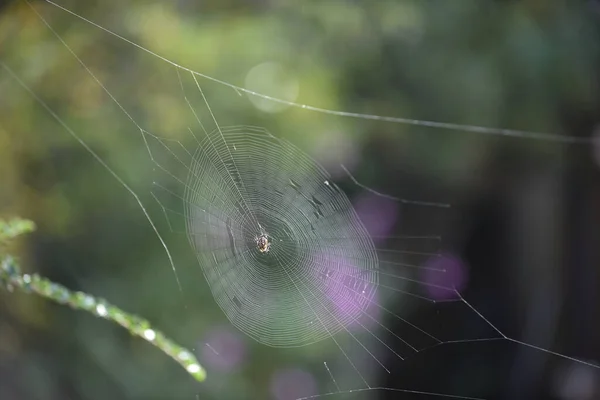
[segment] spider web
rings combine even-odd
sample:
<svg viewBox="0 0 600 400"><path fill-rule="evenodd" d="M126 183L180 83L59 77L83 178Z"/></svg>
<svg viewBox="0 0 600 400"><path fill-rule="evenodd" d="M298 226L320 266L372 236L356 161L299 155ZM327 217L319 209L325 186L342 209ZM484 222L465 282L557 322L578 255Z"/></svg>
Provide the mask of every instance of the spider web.
<svg viewBox="0 0 600 400"><path fill-rule="evenodd" d="M305 345L328 338L344 329L362 313L371 300L378 282L377 257L373 243L345 195L329 181L330 177L311 159L290 144L254 127L219 127L216 131L203 133L204 140L198 139L196 151L179 155L165 142L157 140L180 164L187 179L174 178L182 190L175 191L159 183L154 194L161 205L174 203L167 198L173 196L183 201L184 213L163 207L171 227L184 217L188 237L215 299L233 325L261 343L277 347ZM261 252L256 244L257 236L265 234L271 243L269 252ZM168 176L174 176L171 168L163 168ZM306 292L314 294L305 299L302 295ZM343 263L343 257L352 261Z"/></svg>
<svg viewBox="0 0 600 400"><path fill-rule="evenodd" d="M391 358L405 359L443 345L492 341L508 341L593 368L597 365L508 337L464 298L455 286L431 282L452 282L440 260L440 236L435 234L397 236L377 235L370 232L345 192L327 170L299 147L262 127L244 125L226 126L219 121L205 92L204 79L218 86L312 112L343 118L348 117L494 135L581 144L585 139L548 134L335 111L273 98L193 71L170 60L53 2L46 2L171 66L174 80L192 122L181 139L158 134L142 126L33 6L33 11L127 117L138 132L156 173L152 194L163 213L170 233L179 240L185 235L198 261L215 301L231 324L249 337L264 345L284 349L329 341L341 356L333 363L323 362L321 373L330 376L333 390L299 398L365 398L379 392L391 392L438 397L471 399L460 394L431 393L401 388L375 386L372 375L378 368L390 374ZM438 326L434 315L426 326L412 322L410 311L417 307L431 307L439 312L468 312L488 330L488 335L472 338L447 339L437 334L450 329ZM181 293L185 294L171 251L161 230L138 193L8 67L2 64L5 70L40 102L115 178L136 200L166 252ZM381 193L357 181L350 169L341 166L347 179L366 192L393 202L409 210L443 217L451 206L443 203L403 199ZM264 234L270 242L269 251L260 251L256 239ZM401 333L393 330L384 321L394 319L403 326ZM399 297L405 309L391 309Z"/></svg>

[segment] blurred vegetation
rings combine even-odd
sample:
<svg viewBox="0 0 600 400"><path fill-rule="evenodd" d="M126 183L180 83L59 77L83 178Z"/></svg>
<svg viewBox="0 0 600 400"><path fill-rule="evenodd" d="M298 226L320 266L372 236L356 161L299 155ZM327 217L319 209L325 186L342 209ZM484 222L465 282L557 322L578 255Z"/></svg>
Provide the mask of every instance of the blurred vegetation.
<svg viewBox="0 0 600 400"><path fill-rule="evenodd" d="M0 284L8 291L18 290L27 293L32 293L72 308L87 311L99 317L110 320L126 328L132 335L141 337L160 349L179 363L196 379L202 382L205 378L205 372L199 365L196 359L189 351L174 343L161 332L154 330L149 322L137 316L127 313L103 299L96 298L88 294L80 292L72 292L63 286L54 283L35 274L23 274L16 260L9 254L0 254L1 265L0 270ZM7 222L0 219L0 249L4 253L3 248L8 245L9 240L25 233L35 231L35 226L32 221L17 219L13 219Z"/></svg>
<svg viewBox="0 0 600 400"><path fill-rule="evenodd" d="M331 109L590 137L600 109L598 12L593 3L568 1L394 0L329 2L284 0L171 1L141 0L89 2L65 0L58 4L190 69L242 87L251 69L266 62L276 63L299 89L293 101ZM30 296L0 292L0 399L193 399L259 399L272 398L272 378L279 369L299 366L316 374L320 393L334 389L321 364L325 359L332 368L346 362L331 342L276 352L248 340L232 328L214 302L195 258L182 234L166 235L184 291L179 291L165 253L134 199L8 74L0 72L0 215L20 215L37 222L38 231L10 247L23 265L54 282L79 291L98 294L150 320L194 352L211 377L200 387L175 365L117 327ZM559 183L554 195L583 199L591 205L595 174L585 163L577 191L567 193L571 167L591 158L591 149L533 140L519 140L331 116L292 107L267 113L251 98L213 81L199 80L220 125L255 124L293 142L328 167L352 197L359 193L335 166L352 165L358 180L394 196L452 203L458 211L444 220L420 211L404 213L397 234L444 233L449 248L466 247L481 216L479 212L492 204L525 205L526 189L543 187L546 177ZM151 194L155 171L137 128L25 2L16 0L0 12L0 58L139 194L162 232L169 233L168 224ZM33 1L34 7L142 128L191 146L188 128L197 126L184 100L175 68L45 1ZM539 260L503 259L509 254L531 254L528 241L515 235L504 243L491 234L484 261L472 262L472 282L490 314L518 333L525 331L531 289L540 277ZM459 363L450 355L440 355L434 362L405 364L417 376L402 387L424 383L430 390L483 396L507 386L506 350L483 362L476 353ZM210 361L209 338L224 330L243 344L244 356L232 366ZM560 347L597 353L597 339L571 334L568 323L561 325ZM553 391L551 373L541 372L527 382L515 378L517 390L544 382L527 394ZM189 75L182 74L183 85L200 114L209 117ZM542 300L568 301L569 288L540 294ZM555 277L570 276L569 268L562 265L542 273ZM541 217L533 237L557 228ZM593 299L572 307L597 312L597 301ZM280 96L279 85L265 86L264 94ZM550 250L577 236L543 247ZM597 322L581 317L597 333ZM585 271L598 268L588 259ZM455 324L470 332L470 325ZM507 289L510 278L518 282ZM216 350L225 357L227 348Z"/></svg>

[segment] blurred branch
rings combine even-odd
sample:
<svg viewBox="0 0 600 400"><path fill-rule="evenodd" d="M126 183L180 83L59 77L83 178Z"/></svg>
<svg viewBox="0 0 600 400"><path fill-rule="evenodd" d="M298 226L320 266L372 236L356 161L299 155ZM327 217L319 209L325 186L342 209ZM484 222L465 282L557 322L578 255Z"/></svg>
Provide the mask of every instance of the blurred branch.
<svg viewBox="0 0 600 400"><path fill-rule="evenodd" d="M37 295L61 304L69 306L74 309L87 311L98 317L113 321L126 329L134 336L141 337L168 355L185 368L187 372L199 381L203 381L206 376L205 370L201 367L194 355L188 350L178 345L159 331L154 329L148 321L138 316L126 312L104 300L82 292L74 292L59 284L53 282L36 274L23 274L16 260L13 256L3 253L8 241L22 234L35 231L35 224L31 221L20 219L15 219L8 221L0 220L0 286L9 291L18 290L25 293Z"/></svg>

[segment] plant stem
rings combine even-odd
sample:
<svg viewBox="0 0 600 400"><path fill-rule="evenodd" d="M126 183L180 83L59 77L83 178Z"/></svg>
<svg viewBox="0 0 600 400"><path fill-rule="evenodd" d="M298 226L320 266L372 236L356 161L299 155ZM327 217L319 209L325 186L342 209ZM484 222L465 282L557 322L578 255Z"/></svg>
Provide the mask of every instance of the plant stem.
<svg viewBox="0 0 600 400"><path fill-rule="evenodd" d="M191 351L179 345L151 326L150 322L138 316L126 312L104 300L79 291L72 291L37 274L23 274L15 258L10 255L0 255L0 286L10 291L17 290L30 294L34 294L75 309L89 312L98 317L113 321L126 329L134 336L142 338L161 350L177 362L193 377L199 381L203 381L207 374ZM5 244L7 240L11 239L23 233L32 231L35 227L31 221L17 219L7 222L0 220L0 244Z"/></svg>

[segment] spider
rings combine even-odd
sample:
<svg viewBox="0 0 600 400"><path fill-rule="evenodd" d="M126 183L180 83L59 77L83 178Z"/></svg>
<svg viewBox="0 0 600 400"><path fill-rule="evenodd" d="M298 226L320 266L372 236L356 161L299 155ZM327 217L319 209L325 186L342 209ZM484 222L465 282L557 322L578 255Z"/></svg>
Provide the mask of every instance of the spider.
<svg viewBox="0 0 600 400"><path fill-rule="evenodd" d="M270 250L271 242L270 244L269 238L267 234L262 233L262 234L254 238L259 251L262 253L266 253Z"/></svg>

